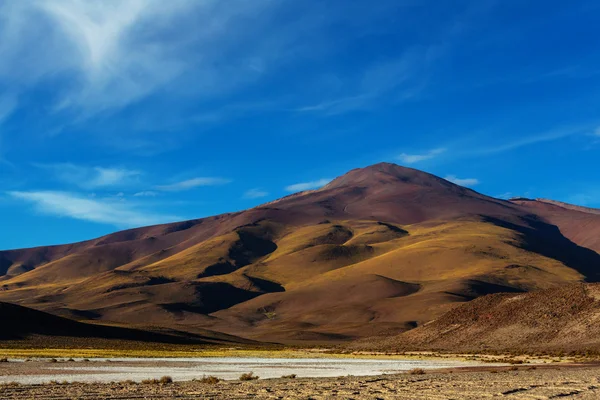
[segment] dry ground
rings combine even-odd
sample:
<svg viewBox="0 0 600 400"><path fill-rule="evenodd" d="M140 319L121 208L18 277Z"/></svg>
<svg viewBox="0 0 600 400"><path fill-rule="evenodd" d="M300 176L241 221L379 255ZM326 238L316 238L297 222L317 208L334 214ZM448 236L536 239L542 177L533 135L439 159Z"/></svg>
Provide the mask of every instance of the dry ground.
<svg viewBox="0 0 600 400"><path fill-rule="evenodd" d="M215 384L205 384L198 382L186 382L167 384L143 384L125 383L103 384L59 384L39 386L15 385L0 386L0 398L8 400L15 399L197 399L386 399L477 399L490 398L548 399L559 398L592 399L600 398L600 366L554 367L532 369L527 366L521 366L516 370L505 368L463 372L451 371L414 375L407 374L372 377L354 377L306 379L278 379L247 382L232 381Z"/></svg>

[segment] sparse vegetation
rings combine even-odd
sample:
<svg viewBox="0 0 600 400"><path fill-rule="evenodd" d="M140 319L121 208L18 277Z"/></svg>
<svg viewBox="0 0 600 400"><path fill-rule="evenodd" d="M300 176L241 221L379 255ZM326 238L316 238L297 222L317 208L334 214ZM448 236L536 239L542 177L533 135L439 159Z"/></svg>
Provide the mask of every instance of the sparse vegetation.
<svg viewBox="0 0 600 400"><path fill-rule="evenodd" d="M216 384L220 382L221 380L218 378L214 376L204 376L200 379L194 381L196 381L205 384Z"/></svg>
<svg viewBox="0 0 600 400"><path fill-rule="evenodd" d="M291 375L286 375L282 376L282 378L287 379L293 379L297 378L297 375L295 374L289 374Z"/></svg>
<svg viewBox="0 0 600 400"><path fill-rule="evenodd" d="M9 362L8 358L0 358L0 363L7 363Z"/></svg>
<svg viewBox="0 0 600 400"><path fill-rule="evenodd" d="M164 376L159 379L147 379L142 381L142 384L150 384L159 385L157 384L165 385L173 383L173 379L169 376Z"/></svg>
<svg viewBox="0 0 600 400"><path fill-rule="evenodd" d="M420 368L413 368L415 369L411 369L409 372L410 375L424 375L426 373L424 369Z"/></svg>
<svg viewBox="0 0 600 400"><path fill-rule="evenodd" d="M242 381L247 381L258 380L259 378L259 376L254 375L253 371L248 373L245 373L240 376L239 380Z"/></svg>
<svg viewBox="0 0 600 400"><path fill-rule="evenodd" d="M48 362L52 363L56 363L59 361L55 358L51 358L53 359L49 359Z"/></svg>
<svg viewBox="0 0 600 400"><path fill-rule="evenodd" d="M54 385L68 385L69 383L68 381L64 380L61 382L60 382L56 380L51 380L49 383L49 384Z"/></svg>

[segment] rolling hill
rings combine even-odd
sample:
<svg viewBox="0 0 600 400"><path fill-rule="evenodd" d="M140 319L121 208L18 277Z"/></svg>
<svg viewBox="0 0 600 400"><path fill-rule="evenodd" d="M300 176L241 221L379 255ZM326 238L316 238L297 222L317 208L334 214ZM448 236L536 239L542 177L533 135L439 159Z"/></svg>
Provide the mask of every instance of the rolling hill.
<svg viewBox="0 0 600 400"><path fill-rule="evenodd" d="M49 346L78 344L83 347L88 347L95 343L107 344L144 342L170 344L231 344L250 343L242 339L216 333L203 336L177 332L153 332L100 324L88 324L57 316L17 305L0 302L0 319L3 323L0 333L0 341L17 344L25 342L29 345L39 344L45 347Z"/></svg>
<svg viewBox="0 0 600 400"><path fill-rule="evenodd" d="M597 233L600 228L600 215L591 211L547 202L518 199L507 201L489 197L424 172L386 163L350 171L319 190L298 193L245 211L196 220L123 231L81 243L0 252L0 300L77 319L119 323L142 329L158 327L190 332L215 331L257 340L302 343L339 342L374 335L394 335L429 322L460 304L493 292L522 292L559 287L566 284L600 281L600 244Z"/></svg>

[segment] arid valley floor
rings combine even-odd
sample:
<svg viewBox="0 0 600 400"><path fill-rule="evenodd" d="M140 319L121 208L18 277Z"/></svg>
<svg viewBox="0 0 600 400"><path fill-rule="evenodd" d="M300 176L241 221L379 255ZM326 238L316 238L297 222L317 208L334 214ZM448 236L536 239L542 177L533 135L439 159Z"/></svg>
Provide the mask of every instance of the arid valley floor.
<svg viewBox="0 0 600 400"><path fill-rule="evenodd" d="M422 374L405 374L362 377L314 378L279 378L246 382L234 381L222 381L218 383L203 383L198 381L167 383L141 383L125 382L101 384L81 383L34 385L7 384L0 386L0 397L7 400L20 399L166 399L453 399L513 398L528 399L552 399L556 398L597 399L600 395L600 365L568 365L564 364L540 367L518 366L461 371L456 369Z"/></svg>

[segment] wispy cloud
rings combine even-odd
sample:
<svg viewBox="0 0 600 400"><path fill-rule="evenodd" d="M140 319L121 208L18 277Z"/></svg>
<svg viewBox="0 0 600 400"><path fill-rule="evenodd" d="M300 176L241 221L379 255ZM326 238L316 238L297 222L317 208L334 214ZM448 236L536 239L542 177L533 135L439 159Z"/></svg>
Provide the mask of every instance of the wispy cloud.
<svg viewBox="0 0 600 400"><path fill-rule="evenodd" d="M134 197L154 197L158 196L158 193L154 191L140 191L142 192L138 192L134 193Z"/></svg>
<svg viewBox="0 0 600 400"><path fill-rule="evenodd" d="M474 149L465 151L463 154L481 156L491 154L500 153L540 143L554 141L572 136L584 134L589 135L590 130L590 126L573 126L571 127L564 127L538 134L528 135L523 135L521 138L503 143L489 145L481 147L475 147Z"/></svg>
<svg viewBox="0 0 600 400"><path fill-rule="evenodd" d="M122 184L132 177L140 175L139 171L130 170L121 168L108 168L96 167L92 170L98 175L88 184L93 187L100 187L113 186Z"/></svg>
<svg viewBox="0 0 600 400"><path fill-rule="evenodd" d="M594 132L594 135L600 137L600 127L598 127L594 130L593 134Z"/></svg>
<svg viewBox="0 0 600 400"><path fill-rule="evenodd" d="M453 175L449 175L444 178L444 179L451 182L461 186L470 187L474 186L479 184L480 182L478 179L474 178L459 178Z"/></svg>
<svg viewBox="0 0 600 400"><path fill-rule="evenodd" d="M112 225L123 228L130 227L144 226L181 220L178 216L158 214L144 209L138 204L132 204L116 199L98 199L67 192L45 191L13 191L8 193L12 197L33 204L37 211L44 214Z"/></svg>
<svg viewBox="0 0 600 400"><path fill-rule="evenodd" d="M188 190L199 187L208 186L212 186L223 185L231 182L230 180L216 177L198 177L195 178L178 182L172 184L156 186L156 190L167 191L183 191Z"/></svg>
<svg viewBox="0 0 600 400"><path fill-rule="evenodd" d="M507 200L511 198L515 197L512 192L506 192L499 194L493 197L497 198Z"/></svg>
<svg viewBox="0 0 600 400"><path fill-rule="evenodd" d="M91 167L66 163L59 164L34 164L38 167L52 172L55 178L63 182L78 186L84 189L96 189L127 186L135 182L137 178L141 175L140 171L117 167Z"/></svg>
<svg viewBox="0 0 600 400"><path fill-rule="evenodd" d="M285 186L285 190L289 192L296 192L309 190L321 188L333 180L325 177L324 179L320 179L315 181L305 182L293 184L286 187Z"/></svg>
<svg viewBox="0 0 600 400"><path fill-rule="evenodd" d="M250 16L269 21L269 10L277 10L269 1L257 1L250 4L242 0L232 0L225 3L214 0L165 2L158 0L124 0L117 2L91 2L83 0L55 0L51 1L29 1L0 4L0 54L4 55L0 70L0 82L10 82L10 93L17 93L47 80L69 75L72 79L68 89L59 91L55 110L75 110L85 116L108 110L121 108L149 96L167 85L182 96L197 95L205 98L249 83L266 71L270 60L279 56L278 48L284 48L293 37L253 40L262 31ZM244 26L245 35L242 39L234 33L236 27ZM25 53L35 56L35 62L23 62ZM186 84L188 78L194 80L193 88ZM240 45L240 40L248 45Z"/></svg>
<svg viewBox="0 0 600 400"><path fill-rule="evenodd" d="M368 109L374 107L379 99L389 94L393 94L395 101L408 99L414 96L424 88L424 81L421 75L432 60L433 48L423 47L418 47L406 51L403 55L396 59L374 63L365 69L360 77L351 77L347 79L351 82L358 82L356 88L351 93L318 103L297 108L297 112L318 112L327 115L336 115L352 111Z"/></svg>
<svg viewBox="0 0 600 400"><path fill-rule="evenodd" d="M432 159L444 153L447 150L444 148L436 148L420 154L411 154L403 153L398 156L398 159L402 162L406 164L412 164Z"/></svg>
<svg viewBox="0 0 600 400"><path fill-rule="evenodd" d="M254 199L261 198L265 197L269 195L269 192L263 190L259 188L254 188L249 190L244 193L243 198L250 199Z"/></svg>

